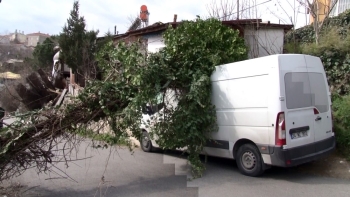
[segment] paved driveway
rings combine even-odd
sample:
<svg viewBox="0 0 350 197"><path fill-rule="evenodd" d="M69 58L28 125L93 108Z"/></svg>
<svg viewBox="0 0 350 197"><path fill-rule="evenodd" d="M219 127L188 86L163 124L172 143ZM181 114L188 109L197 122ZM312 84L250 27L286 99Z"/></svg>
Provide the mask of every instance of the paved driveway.
<svg viewBox="0 0 350 197"><path fill-rule="evenodd" d="M29 170L24 174L11 181L27 186L21 190L28 190L21 196L53 196L51 197L72 196L76 197L83 196L159 196L165 197L170 196L180 196L184 197L191 196L248 196L252 197L265 196L281 196L286 197L291 196L300 196L315 197L330 196L334 197L341 196L349 196L350 192L350 181L324 177L319 177L301 173L296 169L288 169L274 168L266 172L263 177L257 178L247 177L240 174L234 161L209 157L206 172L202 178L191 181L187 181L187 174L189 174L189 169L185 159L181 156L179 152L172 152L164 154L160 153L145 153L137 148L132 156L126 148L118 148L112 152L106 169L106 161L111 149L97 150L93 150L83 143L78 154L78 158L93 156L92 158L71 163L67 169L63 162L59 165L62 170L67 173L70 177L63 178L54 173L37 175L35 170ZM62 174L58 169L56 172ZM103 181L100 180L104 176Z"/></svg>

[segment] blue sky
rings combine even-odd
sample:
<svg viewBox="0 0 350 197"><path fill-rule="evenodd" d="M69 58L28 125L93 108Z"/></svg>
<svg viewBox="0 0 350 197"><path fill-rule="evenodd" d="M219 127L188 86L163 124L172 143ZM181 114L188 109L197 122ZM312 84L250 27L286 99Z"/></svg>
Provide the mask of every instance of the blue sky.
<svg viewBox="0 0 350 197"><path fill-rule="evenodd" d="M129 0L125 1L117 0L80 0L80 15L85 17L88 29L98 29L100 32L99 36L101 36L109 30L114 32L114 26L117 25L117 30L121 33L125 32L130 24L128 17L138 15L141 5L147 5L150 15L150 24L157 22L172 22L174 13L178 15L178 21L185 19L192 20L198 15L204 18L209 16L207 7L214 3L219 4L221 0L179 0L175 1L169 0ZM57 34L62 31L62 28L65 24L73 5L74 0L3 0L0 4L0 34L5 34L13 32L17 29L25 34L39 32L53 34ZM291 24L289 17L294 17L293 10L294 4L294 0L240 0L242 5L248 2L252 5L263 3L262 5L257 6L257 11L253 15L266 21L269 20L275 23L286 23ZM297 17L296 28L305 25L306 21L303 8L296 3Z"/></svg>

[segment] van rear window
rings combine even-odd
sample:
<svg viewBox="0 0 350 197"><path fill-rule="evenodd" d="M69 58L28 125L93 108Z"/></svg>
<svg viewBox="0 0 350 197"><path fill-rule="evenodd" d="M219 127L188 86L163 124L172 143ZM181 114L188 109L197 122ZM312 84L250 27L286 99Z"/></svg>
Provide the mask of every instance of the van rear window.
<svg viewBox="0 0 350 197"><path fill-rule="evenodd" d="M320 113L327 112L329 111L330 106L328 102L328 88L326 85L324 76L320 73L309 73L310 84L312 95L312 101L314 106L318 109Z"/></svg>
<svg viewBox="0 0 350 197"><path fill-rule="evenodd" d="M297 73L296 72L292 73L287 73L284 78L285 82L285 86L286 102L288 109L293 109L309 107L315 106L321 113L329 111L328 93L325 81L323 75L320 73L305 73L301 72Z"/></svg>

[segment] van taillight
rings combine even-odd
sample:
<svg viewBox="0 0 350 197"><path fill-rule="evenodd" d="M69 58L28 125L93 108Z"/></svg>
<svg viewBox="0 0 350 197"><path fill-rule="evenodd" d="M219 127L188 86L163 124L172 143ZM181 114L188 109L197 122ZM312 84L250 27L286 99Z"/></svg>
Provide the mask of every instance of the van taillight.
<svg viewBox="0 0 350 197"><path fill-rule="evenodd" d="M276 126L275 143L276 145L281 146L286 145L286 137L285 120L285 116L284 112L279 112L281 113L278 113L276 121Z"/></svg>

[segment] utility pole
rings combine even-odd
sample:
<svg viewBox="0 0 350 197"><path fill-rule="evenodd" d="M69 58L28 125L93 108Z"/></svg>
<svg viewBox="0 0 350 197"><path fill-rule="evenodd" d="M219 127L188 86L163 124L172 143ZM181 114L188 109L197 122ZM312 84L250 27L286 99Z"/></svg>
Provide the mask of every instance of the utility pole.
<svg viewBox="0 0 350 197"><path fill-rule="evenodd" d="M237 6L236 4L237 8L237 20L239 20L239 0L237 0Z"/></svg>

